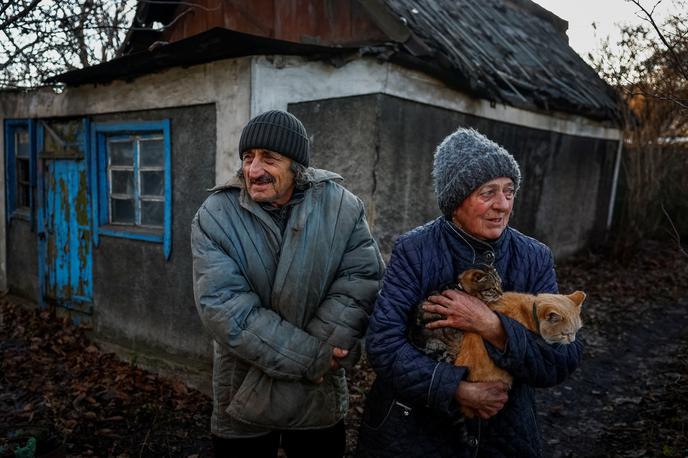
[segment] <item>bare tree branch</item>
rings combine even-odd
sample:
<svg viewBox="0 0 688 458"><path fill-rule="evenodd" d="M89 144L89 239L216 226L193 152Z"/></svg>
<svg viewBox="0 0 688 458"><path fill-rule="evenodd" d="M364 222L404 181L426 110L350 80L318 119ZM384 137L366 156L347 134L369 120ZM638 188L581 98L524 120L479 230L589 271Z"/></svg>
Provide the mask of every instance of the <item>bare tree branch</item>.
<svg viewBox="0 0 688 458"><path fill-rule="evenodd" d="M7 39L0 40L0 87L37 86L48 77L65 71L88 66L113 58L128 29L135 12L136 0L65 0L46 2L39 0L5 0L0 7L0 30Z"/></svg>
<svg viewBox="0 0 688 458"><path fill-rule="evenodd" d="M3 30L11 26L18 21L32 13L33 10L37 7L41 0L32 0L32 2L22 10L21 10L15 15L5 20L4 22L0 23L0 30ZM0 11L0 13L4 13L8 9L12 2L8 2L6 6Z"/></svg>
<svg viewBox="0 0 688 458"><path fill-rule="evenodd" d="M21 54L27 49L35 45L38 39L28 42L24 45L16 49L16 51L12 55L7 58L5 62L0 63L0 70L4 70L7 66L11 64L17 56Z"/></svg>
<svg viewBox="0 0 688 458"><path fill-rule="evenodd" d="M678 249L684 256L688 256L688 252L683 249L681 241L681 237L672 219L666 209L663 203L661 206L662 211L666 217L671 227L672 231L672 235L677 245Z"/></svg>
<svg viewBox="0 0 688 458"><path fill-rule="evenodd" d="M673 58L674 62L686 81L688 81L688 72L684 67L683 60L678 57L673 45L669 43L658 26L653 16L656 6L662 2L657 2L650 13L640 2L640 0L627 0L637 6L645 15L647 19L655 31L658 37L667 49Z"/></svg>
<svg viewBox="0 0 688 458"><path fill-rule="evenodd" d="M630 250L639 239L649 237L666 237L666 220L671 225L669 231L680 246L680 236L688 237L688 219L682 216L688 214L688 202L684 197L688 192L686 153L686 144L674 140L688 137L688 73L685 68L688 57L688 8L673 8L669 16L661 25L657 17L660 1L654 2L652 7L644 7L639 0L626 0L639 9L638 16L643 15L646 24L621 27L622 35L617 48L612 48L607 40L603 45L601 54L591 59L602 76L618 91L625 116L624 147L618 206L614 224L623 230L616 231L615 250L621 255ZM673 6L679 4L679 0L673 0Z"/></svg>

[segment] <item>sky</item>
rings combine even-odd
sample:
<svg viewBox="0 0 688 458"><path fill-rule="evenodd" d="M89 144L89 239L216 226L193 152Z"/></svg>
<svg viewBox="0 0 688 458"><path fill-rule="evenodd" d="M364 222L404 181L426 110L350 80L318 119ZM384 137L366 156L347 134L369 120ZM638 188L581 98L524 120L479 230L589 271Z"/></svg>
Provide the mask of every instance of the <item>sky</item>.
<svg viewBox="0 0 688 458"><path fill-rule="evenodd" d="M570 23L567 33L571 47L587 61L587 52L595 53L600 47L601 41L609 35L611 45L617 42L620 36L618 24L636 24L645 22L636 15L638 8L634 5L624 0L532 0L536 3ZM673 6L671 0L662 0L656 10L658 18L665 17ZM647 8L654 6L657 0L641 2ZM597 25L596 31L592 25L593 21Z"/></svg>

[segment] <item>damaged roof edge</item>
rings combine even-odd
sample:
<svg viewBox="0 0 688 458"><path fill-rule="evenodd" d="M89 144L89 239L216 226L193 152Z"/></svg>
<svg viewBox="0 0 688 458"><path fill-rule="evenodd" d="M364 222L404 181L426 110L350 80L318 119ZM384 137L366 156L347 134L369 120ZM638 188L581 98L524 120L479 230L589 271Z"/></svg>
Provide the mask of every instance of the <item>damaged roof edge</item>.
<svg viewBox="0 0 688 458"><path fill-rule="evenodd" d="M161 71L170 67L196 65L221 59L257 55L281 54L288 55L307 55L316 58L338 57L358 53L358 48L332 47L296 43L252 35L221 28L215 28L179 41L159 46L153 50L141 51L116 58L110 61L82 69L70 71L47 79L46 83L62 83L73 86L88 84L107 83L116 80L130 81L138 76Z"/></svg>

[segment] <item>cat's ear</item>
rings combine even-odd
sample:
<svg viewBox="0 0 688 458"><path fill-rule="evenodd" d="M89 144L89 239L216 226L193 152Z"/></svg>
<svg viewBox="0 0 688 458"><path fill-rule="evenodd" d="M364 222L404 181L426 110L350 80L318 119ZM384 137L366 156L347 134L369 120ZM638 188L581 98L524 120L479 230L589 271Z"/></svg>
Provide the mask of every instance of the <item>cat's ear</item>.
<svg viewBox="0 0 688 458"><path fill-rule="evenodd" d="M546 320L551 323L556 323L562 320L562 316L554 311L550 311L546 313Z"/></svg>
<svg viewBox="0 0 688 458"><path fill-rule="evenodd" d="M477 283L482 283L486 281L488 277L486 272L480 269L473 269L471 273L471 280Z"/></svg>
<svg viewBox="0 0 688 458"><path fill-rule="evenodd" d="M575 303L578 307L582 306L583 303L586 297L585 293L581 291L576 291L573 293L568 295L567 297Z"/></svg>

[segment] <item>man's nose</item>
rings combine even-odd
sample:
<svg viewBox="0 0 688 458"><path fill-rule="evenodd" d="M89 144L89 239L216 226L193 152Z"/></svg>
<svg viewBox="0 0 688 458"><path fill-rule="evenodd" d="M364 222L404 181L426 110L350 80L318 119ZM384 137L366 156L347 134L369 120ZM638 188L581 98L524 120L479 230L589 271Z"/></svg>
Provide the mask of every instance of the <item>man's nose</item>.
<svg viewBox="0 0 688 458"><path fill-rule="evenodd" d="M262 161L258 158L254 158L249 166L249 178L257 178L263 175L264 173L264 169Z"/></svg>

